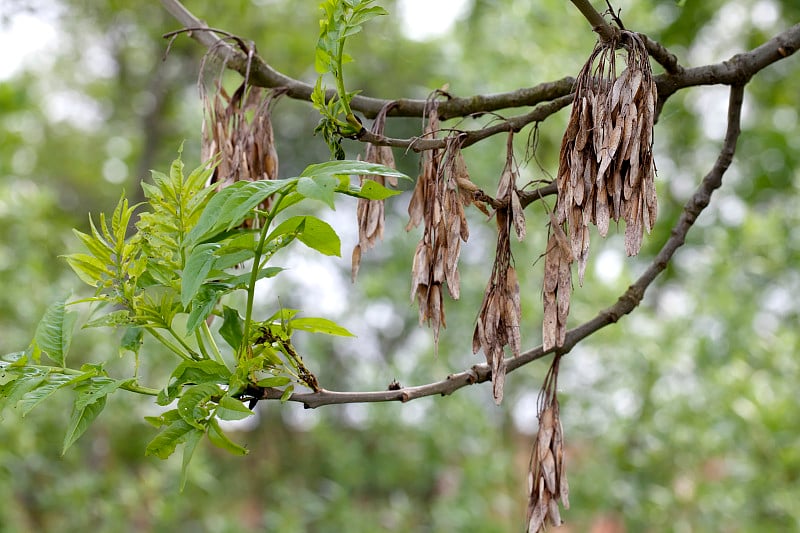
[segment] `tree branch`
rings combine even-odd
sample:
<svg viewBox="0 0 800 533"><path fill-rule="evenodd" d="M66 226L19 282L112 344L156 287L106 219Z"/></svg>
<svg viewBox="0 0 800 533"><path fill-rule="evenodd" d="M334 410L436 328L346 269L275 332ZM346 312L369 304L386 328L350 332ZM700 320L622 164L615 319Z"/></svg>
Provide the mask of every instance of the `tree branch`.
<svg viewBox="0 0 800 533"><path fill-rule="evenodd" d="M511 131L517 132L532 122L540 122L556 112L572 103L573 96L571 93L549 102L540 104L531 111L525 114L516 116L484 128L462 132L464 140L461 144L462 148L472 145L486 138L499 133ZM410 149L416 152L435 149L445 149L447 141L443 138L433 139L425 139L418 137L407 139L401 139L391 138L376 134L364 129L356 139L376 145L384 145L393 147Z"/></svg>
<svg viewBox="0 0 800 533"><path fill-rule="evenodd" d="M650 38L646 40L648 51L668 72L655 78L659 92L659 109L667 98L682 88L700 85L723 84L732 85L744 83L756 73L772 63L790 56L800 48L800 24L796 24L753 50L740 54L720 63L685 69L679 67L676 57ZM558 80L510 92L449 99L439 105L440 118L445 119L467 116L514 107L532 106L570 95L575 78L566 77ZM309 100L313 87L283 74L270 67L258 54L253 54L248 76L252 84L267 88L284 87L291 98ZM248 73L248 56L210 31L189 31L190 36L225 60L228 67L239 72L244 76ZM161 0L162 5L179 22L187 28L208 27L177 0ZM398 99L389 116L423 117L426 100ZM351 102L351 107L369 118L373 118L388 100L357 95ZM580 8L579 4L586 4L602 19L586 0L571 0ZM607 28L615 30L603 21ZM498 131L508 131L501 127Z"/></svg>
<svg viewBox="0 0 800 533"><path fill-rule="evenodd" d="M671 232L670 237L645 271L612 306L602 311L594 318L568 331L564 345L557 350L562 354L568 352L579 342L604 327L617 322L621 317L633 311L640 303L647 288L665 268L678 248L684 244L686 235L700 214L709 204L713 191L720 187L723 176L731 164L740 132L740 119L745 85L734 85L730 91L727 132L719 155L712 169L704 178L692 197L685 205L681 216ZM444 380L423 385L383 391L357 392L343 392L323 390L310 393L295 393L288 400L305 404L305 408L314 408L325 405L349 403L367 403L397 401L406 402L418 398L435 395L448 395L465 386L490 380L491 374L489 366L484 363L474 365L468 370L447 376ZM518 357L506 358L506 373L511 372L554 351L544 351L541 345L523 353ZM246 393L258 399L281 399L282 390L268 388L261 390L250 390Z"/></svg>

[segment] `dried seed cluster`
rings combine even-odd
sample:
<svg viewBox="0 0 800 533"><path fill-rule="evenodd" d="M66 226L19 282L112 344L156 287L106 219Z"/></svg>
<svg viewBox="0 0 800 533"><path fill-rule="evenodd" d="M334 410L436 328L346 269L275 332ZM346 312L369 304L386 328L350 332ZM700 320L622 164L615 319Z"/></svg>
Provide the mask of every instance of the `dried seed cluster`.
<svg viewBox="0 0 800 533"><path fill-rule="evenodd" d="M459 189L458 183L470 181L460 150L460 137L451 135L444 150L436 149L424 152L421 159L422 169L411 198L408 209L410 219L405 229L409 230L424 222L424 232L413 257L411 298L418 301L420 323L426 322L433 328L435 345L438 345L440 328L446 326L442 287L446 284L448 292L456 300L460 295L460 280L458 270L458 261L461 249L461 242L467 242L469 231L463 206L470 201ZM428 123L425 128L423 138L435 138L439 130L438 103L432 99L427 110Z"/></svg>
<svg viewBox="0 0 800 533"><path fill-rule="evenodd" d="M377 240L383 237L385 222L385 207L384 200L371 200L360 197L357 204L357 216L359 232L359 240L352 253L352 260L351 277L354 282L359 270L362 252L375 246ZM365 150L364 161L378 164L392 168L396 168L392 149L388 146L375 145L368 143ZM371 129L372 133L382 136L385 127L386 115L394 103L390 102L381 109L375 119ZM378 175L359 176L361 186L368 179L376 181L381 185L388 183L393 186L397 186L397 179L393 177L386 177Z"/></svg>
<svg viewBox="0 0 800 533"><path fill-rule="evenodd" d="M513 158L513 133L508 138L506 163L498 185L497 201L500 205L495 214L498 227L497 245L492 274L485 290L484 297L473 336L473 354L482 350L492 371L493 397L498 405L502 400L506 370L504 346L508 346L515 357L520 355L520 292L518 279L512 260L510 245L510 235L512 226L519 240L523 239L526 231L524 214L516 187L516 181L518 174Z"/></svg>
<svg viewBox="0 0 800 533"><path fill-rule="evenodd" d="M230 97L218 82L213 98L209 98L206 92L202 90L202 96L206 110L206 119L203 124L201 153L204 160L208 160L218 155L219 161L211 177L211 183L217 183L218 191L235 182L245 180L253 181L278 179L278 160L270 117L272 104L281 92L267 91L242 83ZM265 202L260 208L266 209L269 205ZM252 114L252 119L247 119L248 114ZM245 221L249 225L253 221Z"/></svg>
<svg viewBox="0 0 800 533"><path fill-rule="evenodd" d="M564 281L564 264L577 260L579 280L582 285L589 252L589 224L595 224L602 237L606 236L611 221L625 220L625 246L627 255L636 255L640 249L644 230L650 231L656 221L657 201L654 181L655 169L652 153L653 129L657 91L644 42L634 32L622 31L618 40L598 43L578 76L571 115L562 142L557 182L558 199L555 211L555 222L562 227L568 239L570 254L552 236L545 267L544 294L545 304L543 333L545 350L560 345L564 340L569 302L569 292ZM622 50L627 67L617 76L616 61L618 49Z"/></svg>
<svg viewBox="0 0 800 533"><path fill-rule="evenodd" d="M557 379L560 356L556 356L546 378L539 400L539 426L531 457L529 476L529 497L527 515L529 533L543 532L548 523L557 526L562 524L558 502L560 500L565 509L569 509L569 490L564 461L563 445L564 441L563 430L560 420L559 405L556 394Z"/></svg>

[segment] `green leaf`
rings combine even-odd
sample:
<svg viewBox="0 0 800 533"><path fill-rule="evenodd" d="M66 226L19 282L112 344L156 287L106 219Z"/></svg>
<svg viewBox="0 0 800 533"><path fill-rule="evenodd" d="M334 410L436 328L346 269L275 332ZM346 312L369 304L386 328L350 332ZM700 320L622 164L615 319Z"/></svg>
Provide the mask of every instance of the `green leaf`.
<svg viewBox="0 0 800 533"><path fill-rule="evenodd" d="M291 382L290 378L283 376L274 376L259 380L255 383L260 387L265 387L263 388L272 387L279 387L287 384Z"/></svg>
<svg viewBox="0 0 800 533"><path fill-rule="evenodd" d="M180 490L182 493L185 487L188 475L188 466L190 462L197 445L201 439L205 432L194 427L192 430L185 434L183 438L184 442L184 448L182 457L182 461L180 485Z"/></svg>
<svg viewBox="0 0 800 533"><path fill-rule="evenodd" d="M66 385L70 382L70 376L63 374L49 374L39 386L29 392L18 402L17 406L20 410L20 414L24 417L34 408L53 394L58 390Z"/></svg>
<svg viewBox="0 0 800 533"><path fill-rule="evenodd" d="M109 271L103 263L97 259L86 254L71 254L62 257L66 259L68 264L79 278L85 283L93 287L97 287L101 285L104 280L113 277L113 273Z"/></svg>
<svg viewBox="0 0 800 533"><path fill-rule="evenodd" d="M173 421L163 430L155 436L145 449L145 456L155 456L161 459L167 459L174 452L177 445L186 441L189 432L200 431L202 435L203 430L198 430L191 425L187 423L182 419Z"/></svg>
<svg viewBox="0 0 800 533"><path fill-rule="evenodd" d="M172 409L162 413L159 417L149 416L145 416L144 419L149 423L155 427L158 428L169 425L178 420L183 421L176 409Z"/></svg>
<svg viewBox="0 0 800 533"><path fill-rule="evenodd" d="M216 259L214 253L221 246L216 243L200 244L194 248L187 259L186 264L181 277L181 303L185 309L195 296L200 287L206 279L213 266Z"/></svg>
<svg viewBox="0 0 800 533"><path fill-rule="evenodd" d="M51 305L47 310L36 328L33 343L53 361L60 366L65 366L65 358L69 350L77 314L73 312L66 311L66 300L62 300Z"/></svg>
<svg viewBox="0 0 800 533"><path fill-rule="evenodd" d="M378 16L384 15L388 15L388 11L379 6L373 6L368 8L358 9L349 20L349 23L353 25L360 25Z"/></svg>
<svg viewBox="0 0 800 533"><path fill-rule="evenodd" d="M210 414L210 410L207 405L210 400L223 394L223 392L216 383L209 382L193 386L187 389L179 398L177 407L179 413L185 422L199 429L203 429L203 424Z"/></svg>
<svg viewBox="0 0 800 533"><path fill-rule="evenodd" d="M329 335L347 336L354 337L351 332L330 320L323 318L307 317L309 318L298 318L290 321L290 327L296 330L300 330L315 333L321 333Z"/></svg>
<svg viewBox="0 0 800 533"><path fill-rule="evenodd" d="M129 351L138 355L140 349L143 343L143 339L144 329L140 327L130 327L125 330L120 342L120 352L125 351Z"/></svg>
<svg viewBox="0 0 800 533"><path fill-rule="evenodd" d="M402 191L389 189L373 180L366 180L360 188L354 187L350 189L354 196L371 200L382 200L402 193Z"/></svg>
<svg viewBox="0 0 800 533"><path fill-rule="evenodd" d="M199 290L191 303L191 311L188 317L186 327L187 333L193 332L211 313L219 300L219 297L222 291L216 290L212 287L208 285L204 285Z"/></svg>
<svg viewBox="0 0 800 533"><path fill-rule="evenodd" d="M297 180L293 178L285 180L261 180L253 182L247 181L237 182L227 187L213 196L204 209L196 225L190 232L184 244L189 245L207 240L240 224L251 213L253 209L270 196L294 186Z"/></svg>
<svg viewBox="0 0 800 533"><path fill-rule="evenodd" d="M251 275L249 272L221 280L222 281L233 288L245 288L249 286ZM274 277L285 269L281 267L267 267L259 270L256 280Z"/></svg>
<svg viewBox="0 0 800 533"><path fill-rule="evenodd" d="M19 374L10 382L5 384L0 391L0 410L6 405L13 406L27 394L42 385L46 377L42 372L28 368L18 370Z"/></svg>
<svg viewBox="0 0 800 533"><path fill-rule="evenodd" d="M165 390L162 390L157 399L158 405L167 405L180 395L180 392L183 386L189 384L215 383L224 384L228 382L232 374L225 365L213 360L205 360L201 361L183 361L176 367L171 376L169 384Z"/></svg>
<svg viewBox="0 0 800 533"><path fill-rule="evenodd" d="M62 451L63 456L74 442L80 437L103 410L106 403L106 397L103 396L81 408L77 408L78 400L81 400L79 395L73 408L67 432L64 441Z"/></svg>
<svg viewBox="0 0 800 533"><path fill-rule="evenodd" d="M300 175L302 177L306 176L311 177L349 175L381 175L389 177L394 177L411 180L410 177L392 168L377 164L353 160L339 160L309 165Z"/></svg>
<svg viewBox="0 0 800 533"><path fill-rule="evenodd" d="M219 332L223 339L232 347L234 351L238 351L242 343L244 323L237 310L226 306L223 306L223 323L220 328Z"/></svg>
<svg viewBox="0 0 800 533"><path fill-rule="evenodd" d="M339 180L336 177L328 175L323 175L312 177L300 177L297 183L296 192L307 198L318 200L328 205L331 209L335 209L334 198L336 189L339 184Z"/></svg>
<svg viewBox="0 0 800 533"><path fill-rule="evenodd" d="M107 377L99 376L86 381L75 387L77 395L75 402L75 409L82 409L117 390L122 385L132 382L134 379L122 380L115 380Z"/></svg>
<svg viewBox="0 0 800 533"><path fill-rule="evenodd" d="M93 235L91 236L81 232L76 229L73 229L73 234L78 237L91 254L100 261L100 264L108 264L112 262L113 249L108 244L97 232L90 217L90 224L92 227Z"/></svg>
<svg viewBox="0 0 800 533"><path fill-rule="evenodd" d="M272 231L268 237L268 242L282 235L293 235L307 246L325 255L334 256L340 256L340 249L341 243L339 237L330 225L323 221L313 216L296 216L288 219L279 225Z"/></svg>
<svg viewBox="0 0 800 533"><path fill-rule="evenodd" d="M251 249L246 250L239 250L229 253L225 253L217 255L214 264L214 270L222 270L233 267L253 258L255 252Z"/></svg>
<svg viewBox="0 0 800 533"><path fill-rule="evenodd" d="M245 406L240 400L233 398L229 395L225 395L220 400L216 413L217 417L223 420L241 420L255 414L254 412Z"/></svg>
<svg viewBox="0 0 800 533"><path fill-rule="evenodd" d="M209 440L215 445L236 455L245 455L249 452L247 449L233 442L221 429L217 420L212 418L209 422L208 431Z"/></svg>
<svg viewBox="0 0 800 533"><path fill-rule="evenodd" d="M283 404L284 403L288 401L292 395L294 390L294 385L292 384L286 388L281 396L280 400Z"/></svg>
<svg viewBox="0 0 800 533"><path fill-rule="evenodd" d="M130 317L130 313L126 310L118 310L106 314L92 320L83 325L83 328L106 327L118 327L126 325L130 325L132 321Z"/></svg>

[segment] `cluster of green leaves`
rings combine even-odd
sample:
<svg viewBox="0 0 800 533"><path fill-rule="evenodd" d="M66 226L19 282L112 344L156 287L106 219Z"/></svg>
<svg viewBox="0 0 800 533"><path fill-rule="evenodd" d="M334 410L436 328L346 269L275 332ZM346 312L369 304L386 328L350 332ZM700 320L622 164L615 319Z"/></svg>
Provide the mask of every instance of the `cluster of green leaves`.
<svg viewBox="0 0 800 533"><path fill-rule="evenodd" d="M146 453L164 458L172 454L179 444L184 444L184 471L200 438L206 434L211 442L233 453L244 454L246 449L230 440L221 429L218 420L238 420L254 414L243 402L256 399L258 390L283 387L283 399L289 398L297 383L318 390L316 378L306 367L291 341L295 331L351 336L347 330L324 318L298 317L298 310L283 309L262 321L252 316L256 281L279 274L282 268L269 265L275 253L296 240L324 255L340 255L340 240L333 228L317 217L303 214L275 219L289 207L305 201L320 201L333 209L336 193L379 201L399 193L370 180L362 186L351 185L350 175L371 174L406 177L393 169L359 161L336 161L309 166L297 177L274 181L238 182L219 191L205 184L212 170L206 164L185 175L180 157L173 162L168 175L153 171L153 184L142 184L147 202L132 207L123 195L109 220L101 213L98 227L90 219L90 234L74 231L87 250L65 258L82 281L95 288L94 296L73 302L58 301L47 310L28 349L0 359L0 407L17 405L24 415L59 389L72 389L76 397L63 451L67 450L104 408L107 396L118 389L155 396L158 405L175 407L147 421L162 429L147 447ZM71 368L66 360L78 314L67 307L79 303L90 303L95 311L84 327L111 327L124 329L120 350L135 353L134 376L123 379L109 378L102 363ZM143 386L138 382L139 352L146 332L178 356L167 385L161 390ZM248 293L243 317L238 309L223 304L222 299L238 290ZM222 317L218 343L208 326L211 315ZM135 211L141 208L137 221L132 225ZM42 364L43 354L52 364ZM261 212L265 200L270 207ZM234 268L244 263L249 269Z"/></svg>
<svg viewBox="0 0 800 533"><path fill-rule="evenodd" d="M359 91L346 92L343 75L343 65L353 59L343 51L347 37L360 33L364 23L379 15L386 15L387 11L380 7L372 5L375 0L326 0L320 5L325 15L320 21L320 34L316 48L315 67L319 75L311 97L314 107L321 113L322 117L315 131L322 134L331 151L332 157L338 160L345 159L345 154L340 142L342 138L357 135L363 128L361 123L350 108L350 101ZM326 99L326 88L323 83L323 77L330 73L335 79L337 90L337 97Z"/></svg>

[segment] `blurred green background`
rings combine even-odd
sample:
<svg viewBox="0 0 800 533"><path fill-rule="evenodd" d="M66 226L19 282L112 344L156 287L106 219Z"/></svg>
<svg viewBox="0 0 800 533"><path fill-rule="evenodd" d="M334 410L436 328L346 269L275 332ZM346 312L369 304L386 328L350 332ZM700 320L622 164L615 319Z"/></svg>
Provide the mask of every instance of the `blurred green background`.
<svg viewBox="0 0 800 533"><path fill-rule="evenodd" d="M800 64L795 56L765 69L747 87L742 134L733 168L668 269L649 290L639 310L578 346L562 363L560 389L572 502L563 531L800 531L800 329L798 325L800 282L800 215L795 198L800 181ZM257 422L233 429L252 452L245 458L232 457L204 443L196 454L185 493L178 493L180 459L144 458L144 446L156 432L141 417L159 412L150 399L117 392L100 418L64 457L58 455L70 408L66 397L48 403L23 419L7 408L0 427L0 531L331 531L521 531L524 523L528 458L536 425L535 399L548 365L540 360L508 376L504 405L495 408L487 385L406 404L330 406L311 411L297 405L259 404ZM58 255L79 250L70 228L87 229L89 214L112 210L122 190L137 199L149 169L166 169L184 139L187 167L198 165L201 111L195 83L204 49L184 37L177 40L165 62L163 33L179 27L156 2L3 0L0 17L0 353L25 348L43 310L59 296L88 294ZM388 203L385 242L366 254L357 284L349 283L349 253L357 237L353 202L325 215L343 237L343 259L297 254L280 258L290 270L260 291L263 310L297 306L309 314L335 319L359 335L356 340L302 339L304 357L327 389L382 390L395 378L406 386L437 380L482 360L471 354L471 330L491 267L493 224L471 212L471 237L462 254L462 300L447 303L448 325L435 358L430 331L416 325L417 309L408 300L411 256L420 232L405 233L407 194ZM421 98L445 84L457 96L505 91L576 74L595 41L584 19L564 0L382 1L389 12L348 42L347 83L371 96ZM602 242L595 234L585 284L574 292L570 325L585 321L617 298L660 248L687 198L713 163L723 135L727 88L700 87L682 91L667 102L655 131L661 215L639 258L625 258L619 232ZM672 49L687 67L719 61L758 45L800 19L797 0L615 1L628 28L645 32ZM318 1L265 0L187 1L187 7L211 25L254 40L265 60L287 75L313 82ZM281 99L273 114L282 176L293 176L308 164L328 159L327 147L311 134L318 118L309 104ZM547 215L539 204L528 209L528 241L513 248L523 291L524 346L540 343L542 261ZM120 377L132 372L132 360L117 357L118 337L107 330L79 332L71 349L73 360L109 360ZM521 169L525 182L554 174L566 110L541 125L537 157ZM491 191L504 163L504 139L496 138L464 151L473 180ZM147 385L164 386L163 354L144 346ZM404 119L390 122L388 134L406 138L420 132L420 120ZM414 176L418 157L396 151L399 167ZM527 130L519 136L517 158L524 163ZM364 148L350 142L350 157Z"/></svg>

